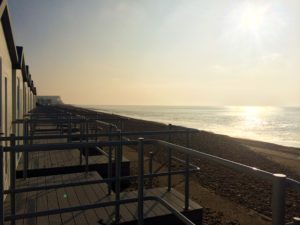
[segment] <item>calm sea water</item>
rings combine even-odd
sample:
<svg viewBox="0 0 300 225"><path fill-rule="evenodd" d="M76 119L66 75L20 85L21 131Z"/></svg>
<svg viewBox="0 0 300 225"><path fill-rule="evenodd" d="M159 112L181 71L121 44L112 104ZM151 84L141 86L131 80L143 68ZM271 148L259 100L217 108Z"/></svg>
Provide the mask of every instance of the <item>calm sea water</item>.
<svg viewBox="0 0 300 225"><path fill-rule="evenodd" d="M300 107L214 107L203 107L194 106L190 107L184 106L90 106L88 107L98 111L118 114L141 119L160 122L168 124L180 125L221 134L237 137L258 140L289 146L300 147Z"/></svg>

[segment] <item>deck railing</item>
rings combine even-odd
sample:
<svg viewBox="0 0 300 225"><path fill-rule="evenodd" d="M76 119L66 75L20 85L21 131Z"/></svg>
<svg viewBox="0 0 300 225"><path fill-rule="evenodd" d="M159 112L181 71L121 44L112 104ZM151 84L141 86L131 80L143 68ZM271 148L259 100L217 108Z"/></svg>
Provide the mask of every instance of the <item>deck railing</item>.
<svg viewBox="0 0 300 225"><path fill-rule="evenodd" d="M140 165L143 165L144 159L139 158L139 176L126 176L121 177L121 167L122 157L121 146L127 145L130 146L135 146L148 142L134 141L109 141L97 142L75 143L40 144L24 145L14 146L14 140L16 137L12 136L11 146L5 147L0 146L0 165L4 153L10 153L10 161L11 165L10 178L10 188L6 190L3 190L3 182L0 188L2 199L4 194L11 194L10 203L11 205L10 216L4 216L3 211L3 203L1 206L0 218L2 222L7 221L11 221L11 224L15 224L15 220L20 219L32 218L32 217L49 215L74 211L83 210L106 206L113 205L116 207L115 212L115 221L119 221L120 217L120 204L124 204L132 202L138 202L139 208L142 207L140 203L141 199L141 192L144 187L144 183L140 181L139 177L142 177L147 179L159 176L164 176L169 175L169 172L153 173L144 174L144 170L141 169ZM16 179L15 156L16 152L26 152L28 153L38 151L52 151L65 150L77 148L83 148L87 149L96 145L117 147L116 149L115 156L116 174L114 178L107 178L99 180L77 182L73 182L69 184L56 184L43 186L16 188L15 183ZM40 212L25 214L20 214L16 215L15 211L16 203L15 195L18 193L66 187L100 183L111 183L115 181L115 194L116 198L115 201L96 204L79 206L56 210L51 210ZM120 184L121 180L138 180L139 185L138 198L126 199L120 199ZM194 224L186 218L172 206L168 204L162 199L156 196L147 196L141 201L154 200L158 201L163 205L169 209L173 213L188 224ZM184 170L171 171L171 175L180 174L184 174L187 172L198 172L200 168L193 169L192 170L188 164L188 168ZM86 172L88 172L88 161L86 156ZM148 141L150 144L152 141Z"/></svg>
<svg viewBox="0 0 300 225"><path fill-rule="evenodd" d="M15 220L62 213L91 209L108 206L115 206L115 222L118 223L120 219L120 205L134 202L138 202L138 224L142 225L144 220L144 215L143 211L144 201L154 200L159 202L168 209L184 223L189 225L194 224L189 219L160 197L144 195L144 180L149 178L150 182L154 177L163 176L168 176L168 190L171 191L172 179L172 175L183 174L185 179L185 210L189 210L189 183L190 173L198 172L199 168L190 164L190 157L196 158L200 158L215 162L240 172L248 173L265 180L272 182L272 225L283 225L285 220L285 196L286 188L290 187L300 192L300 182L292 179L282 174L273 174L269 172L198 151L189 147L190 134L195 130L179 130L157 131L133 132L123 132L119 130L112 131L112 126L109 126L109 132L96 133L92 134L87 131L89 119L82 120L87 124L79 135L73 134L70 128L72 123L79 122L75 120L65 120L62 118L56 118L49 120L49 124L55 121L63 127L67 122L67 135L49 135L35 136L29 132L29 124L32 124L46 121L35 118L27 120L19 121L24 123L24 136L16 137L14 134L9 137L1 137L0 141L10 141L10 147L4 147L0 146L0 176L3 175L3 154L6 152L10 154L10 189L4 190L3 186L3 179L0 179L0 225L7 221L11 221L11 224L15 224ZM66 184L55 184L42 186L30 187L16 188L16 172L15 157L17 152L24 152L24 160L23 177L27 178L28 156L28 152L43 151L65 150L78 148L85 150L85 170L88 174L89 166L89 148L96 146L109 147L108 160L108 178L97 180L77 182ZM15 207L15 195L18 193L66 187L100 183L108 183L108 192L110 195L113 181L115 184L115 201L103 202L95 204L78 206L61 209L56 209L24 214L16 214ZM149 158L149 172L145 174L144 170L145 168L144 163L145 145L154 145L163 147L167 154L168 167L167 172L153 173L153 159L154 153L150 151ZM121 169L123 146L138 146L138 175L125 176L121 177ZM177 133L186 133L186 147L161 140L153 140L141 138L137 140L126 140L124 136L142 136L164 134L174 134ZM138 198L120 199L120 182L124 180L138 181ZM33 144L33 140L44 139L68 139L69 143L39 144ZM3 198L5 194L11 194L11 204L10 215L4 215ZM185 164L185 169L176 171L171 170L172 159ZM115 148L115 177L112 177L112 148ZM179 159L172 155L173 150L180 152L185 155L185 160ZM98 141L97 138L103 136L108 137L109 141ZM16 140L24 140L24 145L15 145ZM299 224L299 218L295 217L293 222L288 224ZM72 138L79 138L79 142L72 142ZM112 140L112 137L118 137L119 140ZM80 165L82 156L80 152ZM79 123L82 123L81 118Z"/></svg>

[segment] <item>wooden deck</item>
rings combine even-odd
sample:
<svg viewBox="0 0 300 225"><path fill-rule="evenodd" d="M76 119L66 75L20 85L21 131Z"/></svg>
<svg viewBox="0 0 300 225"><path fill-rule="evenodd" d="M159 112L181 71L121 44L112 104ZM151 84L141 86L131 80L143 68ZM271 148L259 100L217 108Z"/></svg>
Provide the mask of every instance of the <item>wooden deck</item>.
<svg viewBox="0 0 300 225"><path fill-rule="evenodd" d="M107 195L107 184L96 184L90 185L70 187L40 191L29 192L16 195L16 214L44 211L44 210L59 209L73 206L77 206L110 201L115 199L114 193ZM17 225L32 225L85 224L112 224L114 217L114 206L104 207L91 210L81 211L70 213L66 213L29 219L17 220ZM50 184L65 183L70 183L79 181L101 179L97 172L91 172L87 175L83 173L65 174L61 175L45 176L29 178L27 180L21 179L17 179L17 187L24 187ZM144 208L145 224L166 224L162 221L168 221L169 224L181 224L170 212L157 202L153 201L145 201ZM167 192L166 188L153 188L145 191L145 195L154 196L159 196L174 206L177 210L182 211L182 208L184 200L183 195L174 190ZM120 206L121 219L120 224L129 225L136 224L137 214L137 203L124 204ZM201 207L197 204L191 201L191 210L184 213L191 219L199 224L201 220ZM122 192L121 199L137 197L137 191L132 192ZM9 215L10 205L9 197L5 202L5 215Z"/></svg>
<svg viewBox="0 0 300 225"><path fill-rule="evenodd" d="M78 168L79 162L79 149L72 150L41 152L29 153L29 172L32 176L26 179L21 178L23 165L22 164L23 160L21 158L18 168L19 177L16 181L16 188L63 183L69 183L81 181L103 179L100 173L90 167L89 174L73 168ZM99 184L65 187L56 189L28 192L16 195L16 213L19 214L36 212L54 209L59 209L115 200L115 194L108 195L106 183ZM16 225L56 225L60 224L73 225L98 225L113 224L115 211L114 206L110 206L96 209L51 215L34 218L17 220ZM153 224L182 224L179 220L160 204L154 201L145 201L144 206L144 224L148 225ZM184 199L183 195L174 190L167 192L167 188L154 188L145 191L145 195L152 196L159 196L175 207L179 211L183 211ZM137 203L121 204L120 211L121 219L119 224L130 225L137 224ZM202 208L196 203L190 200L190 210L183 213L197 224L201 224L202 216ZM103 170L107 167L107 159L104 155L90 156L88 162L92 165L104 165ZM121 192L121 199L132 198L137 198L137 191L131 192ZM10 197L9 194L5 201L5 215L10 215ZM58 140L35 141L35 143L58 143ZM128 172L129 174L129 162L127 160ZM126 170L123 166L122 164L122 170ZM72 168L67 171L66 168ZM123 159L124 163L127 159Z"/></svg>
<svg viewBox="0 0 300 225"><path fill-rule="evenodd" d="M71 150L65 150L45 152L37 152L29 153L29 159L28 176L30 177L44 175L54 175L60 173L68 173L81 172L85 171L85 159L82 155L82 163L80 166L80 151L77 149L73 149ZM94 155L89 157L89 171L96 171L104 177L107 177L108 165L108 160L107 156L103 155ZM130 163L124 156L121 164L122 170L122 176L128 176L130 173ZM21 159L17 170L17 177L20 178L23 176L23 162ZM114 161L112 164L112 169L114 166ZM53 159L57 158L57 160L50 160ZM114 168L112 173L114 174Z"/></svg>

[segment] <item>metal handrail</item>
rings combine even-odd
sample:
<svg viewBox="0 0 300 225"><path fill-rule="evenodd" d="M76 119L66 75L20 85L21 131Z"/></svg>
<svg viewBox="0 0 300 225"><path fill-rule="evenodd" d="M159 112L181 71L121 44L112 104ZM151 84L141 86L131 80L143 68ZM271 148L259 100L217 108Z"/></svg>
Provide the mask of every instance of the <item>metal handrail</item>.
<svg viewBox="0 0 300 225"><path fill-rule="evenodd" d="M37 191L55 189L68 187L79 186L96 184L107 183L115 181L115 178L103 178L103 179L78 182L67 183L57 184L53 184L38 186L30 187L16 188L13 193L20 193ZM159 173L152 173L144 174L144 178L149 178L167 176L169 172L161 172ZM128 181L132 181L137 180L138 176L136 175L132 175L130 176L124 176L120 177L120 180ZM187 171L183 170L179 170L175 171L172 171L171 174L174 175L178 175L183 174ZM200 171L200 167L196 169L189 169L190 173L196 173ZM7 189L3 191L4 194L8 194L12 193L11 189Z"/></svg>
<svg viewBox="0 0 300 225"><path fill-rule="evenodd" d="M77 138L87 138L108 137L116 137L120 135L125 136L136 136L141 135L143 136L160 135L187 133L187 129L182 129L178 130L174 130L156 131L143 131L139 132L135 131L127 131L119 132L121 131L115 132L116 131L110 132L104 132L93 134L67 134L47 135L26 136L18 136L10 137L12 136L6 137L0 137L0 141L4 141L19 140L33 140L52 139L56 139ZM199 131L200 130L193 129L189 129L190 134L191 133L198 133Z"/></svg>
<svg viewBox="0 0 300 225"><path fill-rule="evenodd" d="M195 157L202 158L219 163L220 164L241 172L251 173L261 178L272 182L272 225L280 225L284 224L285 216L285 191L286 187L290 187L296 189L294 190L300 191L300 182L287 177L283 174L273 174L269 172L253 167L232 161L219 157L198 151L194 149L181 146L175 144L160 140L151 140L155 143L162 146L176 150L183 153L188 154Z"/></svg>
<svg viewBox="0 0 300 225"><path fill-rule="evenodd" d="M127 141L122 139L122 133L119 131L120 139L119 141L99 141L87 142L67 143L45 144L28 144L15 146L15 138L13 134L11 137L11 146L7 147L0 147L0 173L4 174L2 165L3 161L3 152L9 152L11 155L11 177L10 175L11 183L10 190L3 190L3 180L1 181L1 197L3 201L3 193L11 193L11 216L6 218L11 218L13 222L15 218L19 218L15 215L15 195L19 190L15 188L15 156L16 152L26 152L60 150L64 150L78 148L86 148L99 145L104 146L117 146L116 151L116 178L107 178L106 182L116 181L117 183L116 188L120 186L120 179L126 179L120 176L121 155L122 155L120 147L124 145L138 145L139 163L139 175L134 177L138 179L138 217L139 225L143 224L143 206L144 202L147 198L144 195L144 178L150 178L156 175L151 173L147 175L144 174L144 144L152 144L164 147L170 149L178 151L188 156L193 156L197 158L202 158L213 161L238 171L253 174L261 178L272 182L272 221L273 225L279 225L284 224L284 195L286 187L292 187L299 191L300 189L300 182L287 177L282 174L275 174L256 168L205 153L186 147L160 140L148 140L140 139L137 141ZM119 208L120 204L123 204L120 198L120 190L118 189L116 193L116 198L115 202L116 210L116 221L119 221ZM185 195L185 204L189 205L188 199L189 195L188 190L189 189L188 182L189 176L185 176L186 180ZM186 157L186 170L184 171L187 175L191 172L189 168L189 157ZM3 222L3 203L0 208L0 217ZM88 155L87 153L86 162L86 171L88 171ZM83 208L78 207L72 208L75 210L82 210ZM170 170L163 175L171 175ZM186 224L194 224L185 220ZM31 214L37 216L41 214L35 213L37 214ZM130 179L134 179L132 176ZM84 185L82 182L80 185ZM83 206L88 207L92 206Z"/></svg>

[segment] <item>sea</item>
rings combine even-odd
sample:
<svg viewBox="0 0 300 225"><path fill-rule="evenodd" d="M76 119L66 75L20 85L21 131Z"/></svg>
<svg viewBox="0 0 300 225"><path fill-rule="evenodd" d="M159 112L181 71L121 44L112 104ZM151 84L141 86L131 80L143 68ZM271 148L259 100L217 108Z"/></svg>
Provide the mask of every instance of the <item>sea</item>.
<svg viewBox="0 0 300 225"><path fill-rule="evenodd" d="M87 108L102 112L117 114L129 117L168 124L178 125L212 132L220 134L224 134L229 136L257 140L292 147L300 147L300 107L283 107L249 106L233 106L217 107L195 106L116 106L99 105L95 106L81 106Z"/></svg>

